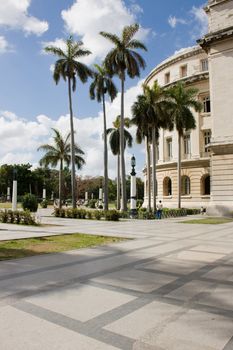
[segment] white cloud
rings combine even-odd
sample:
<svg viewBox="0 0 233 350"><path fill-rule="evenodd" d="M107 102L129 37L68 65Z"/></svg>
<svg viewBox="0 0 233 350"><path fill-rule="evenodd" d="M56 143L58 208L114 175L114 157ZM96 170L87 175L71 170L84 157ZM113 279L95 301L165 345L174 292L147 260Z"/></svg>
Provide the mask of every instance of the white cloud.
<svg viewBox="0 0 233 350"><path fill-rule="evenodd" d="M174 28L178 25L176 24L187 24L187 21L185 19L174 17L176 16L172 16L170 15L168 19L168 22L171 27Z"/></svg>
<svg viewBox="0 0 233 350"><path fill-rule="evenodd" d="M103 59L108 50L112 47L110 43L99 35L100 30L119 34L124 26L137 22L137 14L141 11L139 6L135 3L132 4L133 8L131 10L126 7L123 0L76 0L70 8L62 11L62 17L65 23L65 27L68 33L74 34L80 37L84 44L93 54L85 58L85 62L89 64L94 62L94 61ZM145 39L150 31L151 30L141 27L138 36L141 39Z"/></svg>
<svg viewBox="0 0 233 350"><path fill-rule="evenodd" d="M5 52L12 51L11 47L7 41L4 36L0 36L0 54L7 53Z"/></svg>
<svg viewBox="0 0 233 350"><path fill-rule="evenodd" d="M193 38L195 38L195 39L202 36L208 32L208 18L204 10L203 11L203 6L197 7L193 6L191 11L191 15L194 17L194 21L197 23L194 25L193 32Z"/></svg>
<svg viewBox="0 0 233 350"><path fill-rule="evenodd" d="M36 149L43 143L48 143L52 142L52 127L61 130L64 135L70 130L69 115L60 116L57 120L53 120L47 116L42 114L37 116L34 121L29 121L21 118L9 111L2 111L0 114L0 164L9 163L25 163L29 162L35 166L38 162L41 155ZM85 152L86 165L81 172L82 175L103 175L103 141L102 137L103 129L103 119L101 110L96 117L87 117L81 119L74 117L74 127L76 131L75 137L77 142ZM141 91L142 80L137 85L128 89L125 95L125 116L131 117L131 107L136 97ZM111 127L113 122L120 111L120 93L112 104L106 103L107 120L108 124L107 127ZM109 175L112 179L116 177L116 159L109 149ZM133 150L126 150L126 167L129 174L130 169L130 158ZM135 130L130 130L133 135Z"/></svg>
<svg viewBox="0 0 233 350"><path fill-rule="evenodd" d="M19 29L24 31L26 35L35 34L39 36L43 34L44 32L48 30L48 24L46 21L42 21L35 17L30 15L28 11L29 6L30 8L31 0L2 0L0 3L0 25L12 29Z"/></svg>

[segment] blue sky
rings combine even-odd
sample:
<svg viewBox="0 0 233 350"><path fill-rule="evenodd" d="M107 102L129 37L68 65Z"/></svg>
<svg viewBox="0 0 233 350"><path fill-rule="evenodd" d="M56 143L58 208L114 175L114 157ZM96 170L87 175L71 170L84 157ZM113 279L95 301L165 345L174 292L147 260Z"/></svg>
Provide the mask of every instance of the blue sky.
<svg viewBox="0 0 233 350"><path fill-rule="evenodd" d="M82 40L87 48L91 50L93 54L85 61L89 65L101 62L109 48L108 43L103 41L98 34L99 30L111 31L119 33L124 25L139 22L141 26L139 36L145 43L148 49L147 53L143 54L147 64L146 70L142 72L140 79L127 80L126 107L126 113L130 115L130 106L139 92L142 80L161 61L182 48L195 45L195 40L207 31L207 20L202 8L204 4L204 0L102 0L63 0L50 2L45 0L3 0L0 5L0 74L1 78L0 97L0 163L31 162L35 167L40 156L35 149L42 143L51 141L51 127L60 128L64 133L69 129L68 116L67 86L62 81L57 87L52 80L52 65L56 59L52 56L43 54L43 47L49 43L60 45L61 40L68 37L70 33L77 39ZM88 91L90 82L84 85L78 84L77 91L73 97L74 110L76 118L75 123L77 130L77 141L86 153L87 165L81 174L98 175L102 174L102 123L101 106L94 101L90 101ZM136 146L127 152L127 163L132 153L136 154L138 161L138 170L140 174L144 161L144 146ZM119 97L112 104L107 106L109 126L119 111ZM115 172L115 160L110 154L110 174L113 178Z"/></svg>

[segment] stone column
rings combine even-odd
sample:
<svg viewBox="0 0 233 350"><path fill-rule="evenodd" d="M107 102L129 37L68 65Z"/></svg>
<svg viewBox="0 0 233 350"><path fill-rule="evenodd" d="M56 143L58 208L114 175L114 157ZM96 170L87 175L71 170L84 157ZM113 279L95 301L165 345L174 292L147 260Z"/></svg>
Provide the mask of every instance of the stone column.
<svg viewBox="0 0 233 350"><path fill-rule="evenodd" d="M99 188L99 204L98 202L99 206L102 205L103 205L103 189L101 188Z"/></svg>
<svg viewBox="0 0 233 350"><path fill-rule="evenodd" d="M43 188L43 195L42 196L43 200L46 200L46 190L47 189Z"/></svg>
<svg viewBox="0 0 233 350"><path fill-rule="evenodd" d="M12 199L12 210L15 211L17 210L17 180L14 180L13 183Z"/></svg>
<svg viewBox="0 0 233 350"><path fill-rule="evenodd" d="M11 200L10 187L7 187L7 201L10 201Z"/></svg>

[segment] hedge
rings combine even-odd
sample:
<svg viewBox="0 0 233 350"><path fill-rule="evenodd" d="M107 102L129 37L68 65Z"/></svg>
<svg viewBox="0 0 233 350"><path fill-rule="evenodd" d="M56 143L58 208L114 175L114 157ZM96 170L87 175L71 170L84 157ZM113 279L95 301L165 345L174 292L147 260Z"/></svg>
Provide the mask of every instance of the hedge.
<svg viewBox="0 0 233 350"><path fill-rule="evenodd" d="M38 225L38 224L34 215L33 215L28 211L19 211L5 210L1 210L0 213L0 222L3 223L19 224L30 225Z"/></svg>
<svg viewBox="0 0 233 350"><path fill-rule="evenodd" d="M53 213L55 217L69 218L82 219L94 219L99 220L103 218L107 221L118 221L120 217L120 213L118 211L114 210L103 211L99 210L95 210L77 209L78 208L73 209L69 208L70 209L63 209L55 208L54 213Z"/></svg>

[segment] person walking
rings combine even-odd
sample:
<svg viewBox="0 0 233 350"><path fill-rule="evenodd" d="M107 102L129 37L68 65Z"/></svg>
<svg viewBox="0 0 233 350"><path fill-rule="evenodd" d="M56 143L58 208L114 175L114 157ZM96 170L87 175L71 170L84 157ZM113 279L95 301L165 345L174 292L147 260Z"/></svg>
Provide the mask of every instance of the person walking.
<svg viewBox="0 0 233 350"><path fill-rule="evenodd" d="M161 199L157 205L157 214L156 212L157 216L157 219L161 219L162 218L162 214L163 206Z"/></svg>

